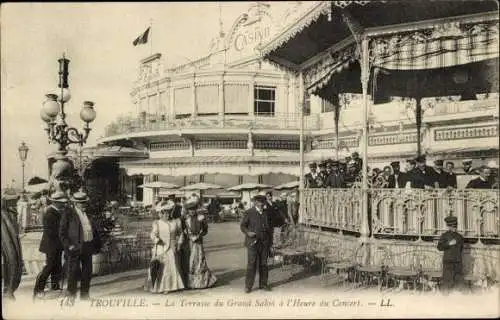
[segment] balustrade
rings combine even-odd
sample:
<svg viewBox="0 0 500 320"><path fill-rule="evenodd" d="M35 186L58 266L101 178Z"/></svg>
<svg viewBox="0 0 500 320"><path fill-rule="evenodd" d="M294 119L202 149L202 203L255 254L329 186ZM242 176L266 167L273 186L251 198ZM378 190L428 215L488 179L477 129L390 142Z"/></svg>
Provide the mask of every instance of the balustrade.
<svg viewBox="0 0 500 320"><path fill-rule="evenodd" d="M500 239L499 194L494 190L475 190L471 189L459 190L435 189L431 190L417 189L369 189L369 201L372 235L390 237L413 236L419 239L433 240L447 229L443 219L450 214L458 218L458 230L464 237L478 239L482 241L486 239ZM304 204L302 209L303 221L308 224L345 231L359 232L362 223L361 204L362 195L360 189L304 189Z"/></svg>
<svg viewBox="0 0 500 320"><path fill-rule="evenodd" d="M216 116L208 116L190 117L182 119L174 119L159 115L147 115L140 118L122 118L107 126L105 134L107 137L115 135L140 132L170 130L205 128L226 128L230 129L245 128L259 129L280 130L300 130L300 115L287 113L283 114L274 113L273 115L257 114L252 116L244 114L239 115L225 114L223 118ZM304 125L305 129L311 130L315 130L319 128L319 121L317 116L309 116L305 118Z"/></svg>

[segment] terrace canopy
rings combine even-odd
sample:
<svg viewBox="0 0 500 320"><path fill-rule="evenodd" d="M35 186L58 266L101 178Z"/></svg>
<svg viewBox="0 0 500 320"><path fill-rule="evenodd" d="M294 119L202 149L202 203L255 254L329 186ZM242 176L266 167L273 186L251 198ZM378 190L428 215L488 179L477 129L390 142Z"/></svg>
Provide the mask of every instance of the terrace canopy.
<svg viewBox="0 0 500 320"><path fill-rule="evenodd" d="M463 100L476 99L476 94L498 91L498 19L497 4L493 1L323 1L315 4L301 16L297 17L273 39L261 48L261 53L266 59L280 67L303 75L304 88L307 93L317 95L333 103L338 118L339 93L363 93L362 73L368 95L372 97L374 103L386 102L392 96L415 98L417 128L418 132L421 124L421 110L420 99L426 97L460 95ZM362 48L362 39L366 40L366 49ZM365 57L365 65L360 65Z"/></svg>
<svg viewBox="0 0 500 320"><path fill-rule="evenodd" d="M322 1L310 5L304 13L294 17L287 26L272 39L259 48L263 58L283 69L299 74L304 93L315 94L334 103L339 114L339 93L363 93L363 176L364 204L363 212L367 212L367 169L368 106L370 95L374 103L382 102L392 96L410 97L416 99L416 121L418 138L422 116L420 98L427 97L461 95L461 99L475 99L476 93L498 92L498 10L496 1ZM301 163L301 186L303 186L303 157ZM369 229L365 220L364 233Z"/></svg>

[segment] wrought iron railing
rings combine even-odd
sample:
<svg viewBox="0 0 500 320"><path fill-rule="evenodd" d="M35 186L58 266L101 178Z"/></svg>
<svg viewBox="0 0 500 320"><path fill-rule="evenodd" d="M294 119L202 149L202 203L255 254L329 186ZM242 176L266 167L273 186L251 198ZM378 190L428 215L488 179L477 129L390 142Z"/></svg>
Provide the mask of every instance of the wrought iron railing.
<svg viewBox="0 0 500 320"><path fill-rule="evenodd" d="M362 199L362 193L360 189L307 189L303 190L304 195L303 198L304 203L302 209L303 221L308 224L335 229L342 231L346 231L359 232L361 227L362 219L361 213Z"/></svg>
<svg viewBox="0 0 500 320"><path fill-rule="evenodd" d="M425 239L432 240L446 230L444 218L450 215L456 216L458 220L458 230L464 237L477 239L481 241L489 239L500 240L499 193L495 190L475 190L471 189L459 190L435 189L431 190L417 189L369 189L369 212L371 216L370 226L372 235L388 237L413 236L418 239ZM360 189L305 189L303 199L304 204L302 209L303 221L307 224L344 231L360 232L362 221L361 205L362 193Z"/></svg>

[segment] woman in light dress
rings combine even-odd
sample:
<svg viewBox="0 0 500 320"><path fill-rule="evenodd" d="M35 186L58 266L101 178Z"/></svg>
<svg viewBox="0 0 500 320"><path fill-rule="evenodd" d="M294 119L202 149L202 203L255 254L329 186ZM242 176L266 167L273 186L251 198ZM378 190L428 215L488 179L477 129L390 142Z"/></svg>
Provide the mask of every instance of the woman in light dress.
<svg viewBox="0 0 500 320"><path fill-rule="evenodd" d="M152 258L152 265L149 269L145 289L150 292L155 293L162 293L166 294L173 291L181 290L185 288L180 272L179 263L178 251L183 241L184 237L180 219L173 219L172 215L175 205L172 201L168 201L160 210L160 219L155 221L152 228L151 237L153 241Z"/></svg>
<svg viewBox="0 0 500 320"><path fill-rule="evenodd" d="M187 287L191 289L202 289L211 287L215 284L217 280L208 267L203 244L203 237L207 235L208 230L208 226L205 215L201 214L199 210L199 197L191 197L184 203L187 215L185 218L185 236L187 241L189 241L189 246L183 253L187 255L186 260L189 262L187 278Z"/></svg>

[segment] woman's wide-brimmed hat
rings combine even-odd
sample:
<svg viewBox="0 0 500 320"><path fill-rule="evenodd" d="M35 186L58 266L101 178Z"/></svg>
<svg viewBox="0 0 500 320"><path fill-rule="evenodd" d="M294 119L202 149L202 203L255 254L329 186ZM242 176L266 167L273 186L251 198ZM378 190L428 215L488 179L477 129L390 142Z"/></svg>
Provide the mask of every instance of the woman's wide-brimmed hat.
<svg viewBox="0 0 500 320"><path fill-rule="evenodd" d="M170 200L168 201L159 208L160 211L172 211L175 207L175 203L172 201Z"/></svg>
<svg viewBox="0 0 500 320"><path fill-rule="evenodd" d="M267 196L266 198L267 193L263 191L261 192L260 192L256 195L253 197L254 202L255 201L263 201L263 202L267 200Z"/></svg>
<svg viewBox="0 0 500 320"><path fill-rule="evenodd" d="M50 195L49 199L54 202L59 202L64 203L68 202L68 199L65 193L61 191L57 191Z"/></svg>
<svg viewBox="0 0 500 320"><path fill-rule="evenodd" d="M191 196L185 201L184 205L187 210L191 209L195 209L198 207L200 199L196 196Z"/></svg>
<svg viewBox="0 0 500 320"><path fill-rule="evenodd" d="M74 202L85 202L89 201L89 198L86 193L82 192L77 192L72 195L71 200Z"/></svg>

